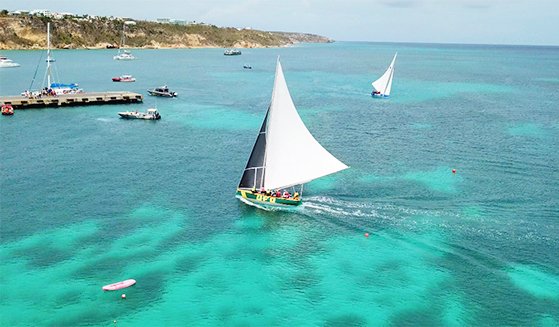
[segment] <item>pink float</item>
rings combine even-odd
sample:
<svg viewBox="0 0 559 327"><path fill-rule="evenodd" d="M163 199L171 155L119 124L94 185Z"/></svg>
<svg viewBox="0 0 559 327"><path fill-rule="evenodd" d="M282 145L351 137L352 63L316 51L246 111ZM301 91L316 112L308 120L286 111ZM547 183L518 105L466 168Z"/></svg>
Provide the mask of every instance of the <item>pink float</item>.
<svg viewBox="0 0 559 327"><path fill-rule="evenodd" d="M103 286L102 289L105 291L111 291L118 290L129 287L135 284L136 282L136 280L132 279L127 279L129 280L122 281L115 283Z"/></svg>

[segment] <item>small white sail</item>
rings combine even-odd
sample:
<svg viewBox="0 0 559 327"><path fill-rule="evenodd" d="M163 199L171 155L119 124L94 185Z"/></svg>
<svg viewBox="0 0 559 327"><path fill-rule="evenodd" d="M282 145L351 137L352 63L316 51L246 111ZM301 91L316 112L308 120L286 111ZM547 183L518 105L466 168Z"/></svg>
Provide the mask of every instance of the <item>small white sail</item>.
<svg viewBox="0 0 559 327"><path fill-rule="evenodd" d="M279 60L278 59L271 104L268 114L266 140L264 187L269 190L274 189L279 189L308 182L314 179L340 171L349 167L332 155L318 143L308 130L298 114L289 92Z"/></svg>
<svg viewBox="0 0 559 327"><path fill-rule="evenodd" d="M380 92L381 97L382 96L389 96L391 91L393 77L394 71L394 66L397 55L397 53L396 53L390 65L382 76L378 79L372 83L374 90Z"/></svg>

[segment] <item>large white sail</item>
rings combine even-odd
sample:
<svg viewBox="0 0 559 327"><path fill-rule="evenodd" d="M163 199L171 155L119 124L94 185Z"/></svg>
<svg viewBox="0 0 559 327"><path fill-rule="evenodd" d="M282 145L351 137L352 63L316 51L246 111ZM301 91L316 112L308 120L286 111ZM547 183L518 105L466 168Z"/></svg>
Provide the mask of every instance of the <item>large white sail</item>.
<svg viewBox="0 0 559 327"><path fill-rule="evenodd" d="M267 190L278 189L305 183L314 179L348 168L345 164L338 160L318 143L308 130L298 114L289 92L279 59L277 65L271 104L268 113L266 140L264 186Z"/></svg>
<svg viewBox="0 0 559 327"><path fill-rule="evenodd" d="M396 53L390 65L382 76L378 79L372 83L372 85L376 91L380 92L380 94L385 96L389 96L390 94L392 83L394 70L394 66L397 55L397 53Z"/></svg>

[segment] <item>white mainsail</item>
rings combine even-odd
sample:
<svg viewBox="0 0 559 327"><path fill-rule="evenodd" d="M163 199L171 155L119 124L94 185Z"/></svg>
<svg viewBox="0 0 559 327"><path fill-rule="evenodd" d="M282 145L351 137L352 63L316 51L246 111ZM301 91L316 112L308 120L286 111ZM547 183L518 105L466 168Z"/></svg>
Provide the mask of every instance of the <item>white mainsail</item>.
<svg viewBox="0 0 559 327"><path fill-rule="evenodd" d="M394 70L394 66L397 55L397 52L394 56L392 61L390 65L383 75L378 79L372 83L372 85L375 90L376 91L380 92L381 95L385 96L389 96L391 90Z"/></svg>
<svg viewBox="0 0 559 327"><path fill-rule="evenodd" d="M264 186L266 190L279 189L308 182L314 179L340 171L349 167L332 155L318 143L308 130L298 114L289 92L279 59L277 65L271 104L268 113L266 139Z"/></svg>

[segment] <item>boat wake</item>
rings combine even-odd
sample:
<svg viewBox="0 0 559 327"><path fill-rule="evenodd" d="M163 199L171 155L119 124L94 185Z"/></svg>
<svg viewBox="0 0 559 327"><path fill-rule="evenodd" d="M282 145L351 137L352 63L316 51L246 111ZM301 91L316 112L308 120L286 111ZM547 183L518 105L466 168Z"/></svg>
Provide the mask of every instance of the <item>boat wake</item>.
<svg viewBox="0 0 559 327"><path fill-rule="evenodd" d="M351 201L325 196L317 196L315 197L306 197L304 202L300 207L300 213L314 219L324 220L326 218L333 223L360 230L374 229L390 226L397 227L406 230L418 230L429 227L433 224L441 224L439 218L444 217L441 221L449 220L456 220L456 214L451 212L445 212L437 210L417 209L398 206L390 204L370 202Z"/></svg>
<svg viewBox="0 0 559 327"><path fill-rule="evenodd" d="M367 217L381 219L394 219L394 215L403 216L430 215L449 215L449 213L435 210L426 210L401 207L389 204L385 204L370 202L362 202L348 201L326 196L307 197L302 205L306 210L318 213L326 213L341 217L345 217L349 216L356 217Z"/></svg>
<svg viewBox="0 0 559 327"><path fill-rule="evenodd" d="M302 205L303 210L318 214L327 214L338 217L359 217L382 218L383 216L379 211L380 207L370 203L363 203L346 201L333 198L331 197L320 196L316 197L312 197L306 198Z"/></svg>

